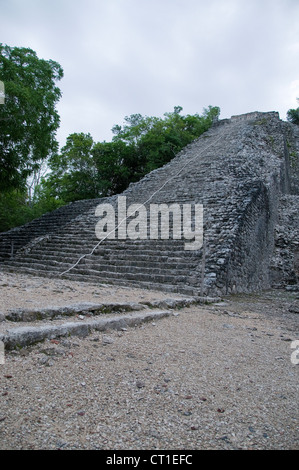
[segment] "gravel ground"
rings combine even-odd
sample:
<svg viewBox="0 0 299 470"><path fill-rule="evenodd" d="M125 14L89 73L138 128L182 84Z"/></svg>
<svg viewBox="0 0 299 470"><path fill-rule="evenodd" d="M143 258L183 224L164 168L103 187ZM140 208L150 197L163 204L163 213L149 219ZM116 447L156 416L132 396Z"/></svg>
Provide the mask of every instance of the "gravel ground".
<svg viewBox="0 0 299 470"><path fill-rule="evenodd" d="M5 313L12 309L22 308L27 309L69 305L78 302L92 302L97 303L114 301L121 302L129 301L136 302L145 301L154 299L159 300L174 297L184 297L177 294L166 293L135 288L121 287L110 285L77 282L64 279L51 279L43 277L39 277L23 274L16 274L0 271L0 312Z"/></svg>
<svg viewBox="0 0 299 470"><path fill-rule="evenodd" d="M298 303L298 294L272 290L260 296L248 295L230 297L219 303L205 306L195 305L177 311L173 316L122 331L97 332L83 339L75 337L55 341L51 340L17 351L5 352L5 364L0 365L0 450L51 449L155 450L248 449L299 449L298 420L298 364L291 363L292 341L298 340L298 313L290 312L289 306ZM39 305L55 305L77 301L125 300L133 300L170 297L161 293L112 287L104 287L1 273L1 311L7 311L12 308Z"/></svg>

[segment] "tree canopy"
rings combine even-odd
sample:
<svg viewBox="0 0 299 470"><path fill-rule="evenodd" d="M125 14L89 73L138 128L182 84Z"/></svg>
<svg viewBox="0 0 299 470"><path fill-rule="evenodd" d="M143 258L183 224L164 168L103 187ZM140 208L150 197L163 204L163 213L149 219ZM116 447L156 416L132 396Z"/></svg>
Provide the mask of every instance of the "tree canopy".
<svg viewBox="0 0 299 470"><path fill-rule="evenodd" d="M219 116L220 108L211 106L204 110L202 115L182 115L182 107L176 106L173 112L167 113L161 118L144 116L137 114L125 117L123 125L115 125L112 129L113 137L111 142L94 142L90 134L72 134L68 137L66 145L62 149L61 154L52 156L49 160L49 167L52 173L42 182L42 188L54 198L62 200L66 203L74 200L108 196L122 192L132 182L136 182L149 172L167 163L184 147L208 129L211 125L214 118Z"/></svg>
<svg viewBox="0 0 299 470"><path fill-rule="evenodd" d="M65 144L60 151L56 139L56 132L61 122L55 106L62 95L56 83L63 77L63 69L56 61L37 58L36 52L29 48L10 47L0 43L0 232L22 224L60 206L76 200L102 197L118 194L128 187L131 182L136 182L149 172L169 162L181 149L208 129L220 112L220 108L210 106L203 110L203 114L183 115L181 106L175 106L173 112L167 112L161 117L152 117L133 114L124 118L123 124L113 126L111 142L95 142L90 134L74 133L68 136ZM41 173L46 169L43 177Z"/></svg>
<svg viewBox="0 0 299 470"><path fill-rule="evenodd" d="M287 120L292 123L295 124L299 125L299 107L296 109L289 109L287 113ZM299 99L297 98L298 103L299 103Z"/></svg>
<svg viewBox="0 0 299 470"><path fill-rule="evenodd" d="M59 116L55 108L57 102L62 94L55 83L63 77L63 71L60 65L52 60L39 59L34 51L28 48L9 47L0 43L0 79L4 86L2 92L2 99L5 103L0 104L0 192L24 187L28 176L38 169L41 163L49 157L57 152L58 146L56 139L56 131L59 126ZM5 94L3 100L3 90Z"/></svg>

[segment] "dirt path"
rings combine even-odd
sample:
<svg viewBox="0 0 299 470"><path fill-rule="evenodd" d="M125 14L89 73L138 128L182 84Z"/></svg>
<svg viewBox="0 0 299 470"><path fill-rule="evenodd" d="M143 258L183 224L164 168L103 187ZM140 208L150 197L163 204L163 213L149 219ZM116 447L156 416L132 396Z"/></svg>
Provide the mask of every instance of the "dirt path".
<svg viewBox="0 0 299 470"><path fill-rule="evenodd" d="M176 311L174 316L119 331L97 332L85 338L70 337L55 341L48 341L17 351L5 353L5 363L0 366L0 449L123 449L127 450L234 449L299 449L298 420L298 375L299 367L293 341L299 340L297 307L299 293L272 291L262 295L234 296L216 304L202 306L196 305ZM74 283L11 275L1 277L1 311L42 302L47 306L71 301L106 300L137 300L156 296L163 298L165 294L146 291L109 287L82 286Z"/></svg>

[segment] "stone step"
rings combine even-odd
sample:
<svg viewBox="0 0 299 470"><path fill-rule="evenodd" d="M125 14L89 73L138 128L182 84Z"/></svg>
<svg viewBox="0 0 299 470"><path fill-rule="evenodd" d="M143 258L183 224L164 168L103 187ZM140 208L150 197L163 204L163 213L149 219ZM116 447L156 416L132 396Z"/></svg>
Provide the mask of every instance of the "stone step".
<svg viewBox="0 0 299 470"><path fill-rule="evenodd" d="M87 267L85 268L78 265L78 266L72 269L76 273L82 274L86 276L92 275L101 277L105 279L121 279L134 280L147 281L159 283L170 283L176 280L179 282L185 282L187 278L186 272L181 274L171 273L166 273L162 270L156 271L151 269L141 268L134 268L121 271L103 271L100 266L98 270Z"/></svg>
<svg viewBox="0 0 299 470"><path fill-rule="evenodd" d="M187 295L198 295L199 291L200 291L199 287L188 285L185 283L181 283L175 282L175 284L170 284L155 282L153 280L147 281L143 281L139 279L134 280L125 278L119 279L104 278L97 276L92 276L90 275L87 279L86 275L80 274L74 274L72 271L62 276L62 278L83 282L88 281L96 283L100 283L111 285L140 288L144 289L155 290L166 292L177 293Z"/></svg>
<svg viewBox="0 0 299 470"><path fill-rule="evenodd" d="M90 275L99 276L106 279L110 278L115 279L123 278L125 274L126 279L131 279L150 280L154 279L158 282L167 282L167 280L172 281L176 278L183 278L179 281L181 282L185 281L188 274L188 270L182 270L179 272L175 270L168 272L165 270L160 268L152 269L145 266L141 267L133 266L129 267L125 266L112 266L106 265L106 270L102 265L95 266L91 266L88 264L79 264L71 270L74 272L88 276ZM37 262L32 263L28 263L22 260L21 262L16 261L5 264L7 267L14 268L26 268L40 272L46 272L51 271L60 274L74 265L69 263L68 264L64 263L48 264L45 263L41 264Z"/></svg>
<svg viewBox="0 0 299 470"><path fill-rule="evenodd" d="M162 248L167 247L171 244L174 248L182 246L186 240L182 238L183 239L172 239L171 237L166 239L139 239L133 240L129 238L125 240L117 239L119 238L111 239L107 238L102 240L96 238L93 233L93 237L85 237L79 230L74 237L65 236L56 234L51 236L46 242L48 247L52 244L75 245L81 246L83 241L87 244L91 246L101 243L106 246L107 245L118 247L121 246L131 246L138 247L151 246L155 243L160 244Z"/></svg>
<svg viewBox="0 0 299 470"><path fill-rule="evenodd" d="M3 267L6 267L11 269L16 268L16 269L21 268L27 268L31 269L35 268L36 271L45 271L50 270L58 273L62 270L67 269L73 265L70 263L65 263L56 261L51 264L40 263L40 261L36 261L28 262L22 258L21 260L16 260L16 259L8 261L3 264Z"/></svg>
<svg viewBox="0 0 299 470"><path fill-rule="evenodd" d="M36 322L35 323L51 320L59 320L71 317L79 317L81 319L87 319L101 315L106 315L110 314L139 311L150 308L159 308L176 309L186 307L203 301L200 297L185 297L173 297L160 300L152 300L136 302L103 302L99 303L89 302L81 302L62 306L38 308L20 308L12 309L0 316L0 334L2 329L8 325Z"/></svg>
<svg viewBox="0 0 299 470"><path fill-rule="evenodd" d="M167 251L161 251L159 256L159 249L149 250L132 250L128 249L124 250L108 249L95 250L93 254L90 254L93 249L83 249L81 246L81 249L72 250L72 249L51 250L48 256L48 251L44 250L34 251L33 250L28 253L18 253L11 259L16 260L20 259L27 260L47 260L51 261L54 258L59 261L68 261L73 262L82 256L92 262L94 260L104 260L113 263L113 261L136 261L145 262L150 261L159 263L164 262L177 264L182 262L191 263L196 261L201 258L201 252L195 251L180 250L180 251L171 250Z"/></svg>
<svg viewBox="0 0 299 470"><path fill-rule="evenodd" d="M151 257L150 259L145 261L133 260L130 261L117 259L113 262L111 261L104 263L104 261L95 259L91 261L87 259L80 260L80 266L89 266L94 269L97 265L101 270L112 271L116 271L120 269L124 272L126 270L130 270L134 269L139 270L152 270L164 272L171 271L175 271L177 274L189 272L191 268L190 263L183 263L182 261L175 263L164 262L163 259L157 260L156 262L150 261ZM197 266L198 262L194 265Z"/></svg>
<svg viewBox="0 0 299 470"><path fill-rule="evenodd" d="M22 253L33 252L40 254L44 254L49 251L55 253L59 252L70 253L78 253L83 252L87 253L91 251L95 248L94 252L99 253L105 253L110 251L125 252L132 254L133 253L150 253L157 252L158 248L160 253L186 253L186 256L190 256L192 253L184 248L183 244L173 244L171 241L167 244L163 245L154 241L150 244L134 244L127 244L120 242L114 245L106 243L98 245L95 243L91 244L85 243L83 239L81 244L75 243L66 244L53 243L41 246L37 246L32 248L28 247L28 250L22 250Z"/></svg>
<svg viewBox="0 0 299 470"><path fill-rule="evenodd" d="M59 321L51 321L38 326L32 325L10 328L0 334L0 340L4 342L5 349L10 350L28 346L47 340L68 338L71 336L85 337L95 331L102 332L113 329L120 330L123 328L133 327L141 324L144 322L155 321L174 314L169 310L160 310L146 309L144 310L115 315L102 315L99 317L86 320L82 320L78 319L71 322Z"/></svg>
<svg viewBox="0 0 299 470"><path fill-rule="evenodd" d="M145 264L149 267L161 266L163 262L163 269L173 269L188 268L192 262L196 265L200 262L200 258L197 255L192 258L188 257L170 256L165 255L159 256L157 254L153 255L150 253L146 254L126 253L115 253L112 251L100 254L96 253L92 255L88 254L79 262L82 263L99 264L110 266L116 266L125 264L128 266L144 266ZM48 265L55 265L58 263L74 263L78 258L78 254L77 252L70 257L70 253L61 253L49 252L41 254L34 252L33 254L29 253L21 257L22 260L29 263L45 261ZM21 259L17 256L9 262L18 261Z"/></svg>
<svg viewBox="0 0 299 470"><path fill-rule="evenodd" d="M2 320L16 323L33 322L48 320L60 319L66 317L74 317L79 315L87 318L93 316L111 313L118 313L130 311L139 311L147 307L140 303L126 302L122 303L118 302L107 302L99 303L85 302L83 303L77 303L65 306L40 308L26 309L21 308L13 309L7 312Z"/></svg>
<svg viewBox="0 0 299 470"><path fill-rule="evenodd" d="M123 279L147 282L165 283L182 282L187 282L189 272L185 271L175 272L177 271L166 272L162 270L156 270L144 268L138 268L134 266L130 268L125 267L117 269L103 269L100 265L97 269L87 266L85 269L84 266L79 265L69 271L70 272L77 275L81 275L87 278L91 276L95 279L102 279L103 282L111 280L121 280ZM33 271L37 273L49 273L51 272L57 276L60 276L72 266L50 266L25 263L6 266L12 268Z"/></svg>
<svg viewBox="0 0 299 470"><path fill-rule="evenodd" d="M18 272L43 277L58 279L67 279L75 281L95 283L97 285L103 285L130 286L145 289L149 289L167 292L177 293L187 295L198 295L199 291L199 287L194 285L189 285L189 283L180 281L175 277L172 284L168 284L154 281L153 276L149 276L148 280L134 279L128 279L124 275L119 278L110 277L108 272L104 277L103 273L98 272L94 273L84 271L83 273L78 273L75 269L63 274L48 269L38 270L34 267L25 267L21 264L17 266L2 265L2 269L9 272Z"/></svg>
<svg viewBox="0 0 299 470"><path fill-rule="evenodd" d="M4 259L10 256L11 248L11 243L13 240L14 246L14 251L25 245L32 240L38 237L46 235L62 229L66 224L70 224L74 220L83 216L85 217L89 210L93 210L102 199L95 200L77 201L43 215L41 217L30 222L21 227L18 227L0 235L0 259Z"/></svg>

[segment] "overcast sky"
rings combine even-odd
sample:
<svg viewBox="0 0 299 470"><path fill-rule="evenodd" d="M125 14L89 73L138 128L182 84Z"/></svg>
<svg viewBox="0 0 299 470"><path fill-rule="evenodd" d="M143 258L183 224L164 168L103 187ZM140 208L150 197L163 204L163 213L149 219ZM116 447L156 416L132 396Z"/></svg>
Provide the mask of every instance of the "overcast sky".
<svg viewBox="0 0 299 470"><path fill-rule="evenodd" d="M57 61L64 69L64 77L58 84L63 94L57 107L61 120L60 129L57 135L60 145L64 145L66 137L73 132L90 133L96 142L105 140L110 141L112 137L111 128L116 124L122 124L125 116L136 113L149 116L162 116L178 105L183 107L183 114L201 113L209 105L221 107L221 119L253 111L278 111L282 119L286 119L287 109L299 107L296 99L299 95L299 0L25 0L0 0L0 42L10 46L29 47L37 53L38 57Z"/></svg>

